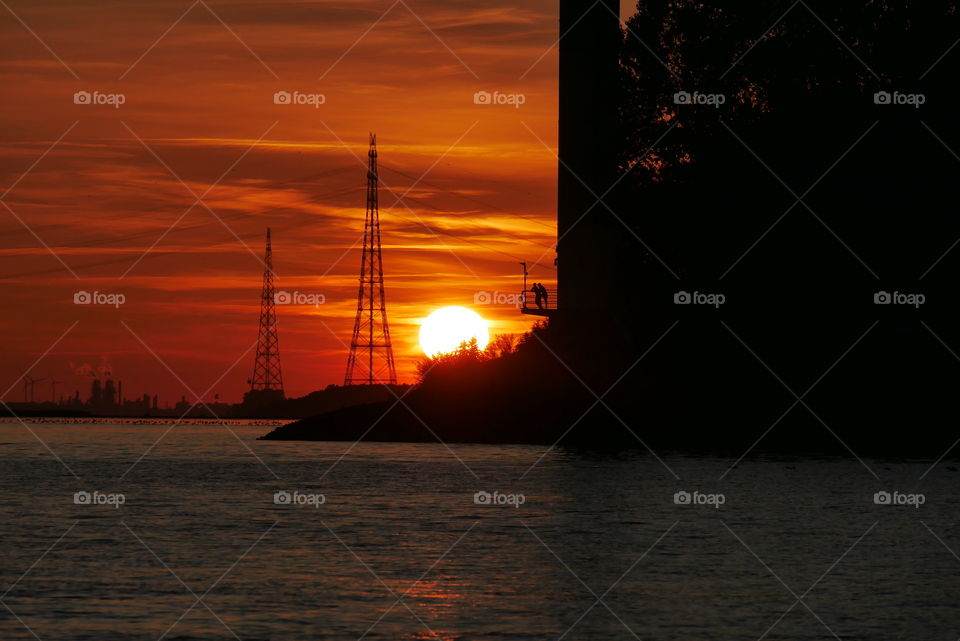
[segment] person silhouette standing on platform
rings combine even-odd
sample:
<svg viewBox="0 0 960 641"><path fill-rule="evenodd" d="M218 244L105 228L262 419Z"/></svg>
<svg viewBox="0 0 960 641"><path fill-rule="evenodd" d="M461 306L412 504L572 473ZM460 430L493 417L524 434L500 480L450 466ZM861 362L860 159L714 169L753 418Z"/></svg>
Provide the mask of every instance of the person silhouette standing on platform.
<svg viewBox="0 0 960 641"><path fill-rule="evenodd" d="M549 300L549 295L546 289L542 284L538 284L543 304L544 308L549 306L548 298Z"/></svg>
<svg viewBox="0 0 960 641"><path fill-rule="evenodd" d="M535 295L535 303L539 309L543 309L543 303L541 287L540 283L534 283L531 290Z"/></svg>

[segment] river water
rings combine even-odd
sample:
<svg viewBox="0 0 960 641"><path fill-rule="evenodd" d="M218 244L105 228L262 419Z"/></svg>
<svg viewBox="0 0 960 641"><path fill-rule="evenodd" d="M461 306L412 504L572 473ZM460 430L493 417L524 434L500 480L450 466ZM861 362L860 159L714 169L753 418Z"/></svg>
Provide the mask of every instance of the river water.
<svg viewBox="0 0 960 641"><path fill-rule="evenodd" d="M951 462L900 462L847 459L736 459L680 456L641 450L614 456L524 446L257 442L270 427L238 424L23 424L0 422L0 606L0 639L121 640L590 639L956 639L960 634L960 534L957 467Z"/></svg>

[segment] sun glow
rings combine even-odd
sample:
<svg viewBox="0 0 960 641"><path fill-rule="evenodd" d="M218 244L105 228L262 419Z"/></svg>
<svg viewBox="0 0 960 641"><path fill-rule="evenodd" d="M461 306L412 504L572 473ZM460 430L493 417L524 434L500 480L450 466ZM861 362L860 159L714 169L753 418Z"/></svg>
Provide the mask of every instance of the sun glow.
<svg viewBox="0 0 960 641"><path fill-rule="evenodd" d="M456 351L463 343L475 338L480 349L485 348L489 341L489 333L486 321L474 311L461 307L452 306L439 309L430 314L423 322L419 334L420 345L425 354L432 357L437 355Z"/></svg>

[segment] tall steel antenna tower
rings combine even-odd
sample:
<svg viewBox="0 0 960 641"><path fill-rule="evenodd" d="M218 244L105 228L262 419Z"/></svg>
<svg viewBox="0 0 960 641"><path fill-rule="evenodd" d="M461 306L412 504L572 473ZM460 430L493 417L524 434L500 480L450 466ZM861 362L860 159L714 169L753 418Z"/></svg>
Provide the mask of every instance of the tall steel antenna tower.
<svg viewBox="0 0 960 641"><path fill-rule="evenodd" d="M385 302L378 199L378 173L376 139L375 134L370 134L369 161L367 180L367 200L357 310L344 383L350 385L396 384L397 381Z"/></svg>
<svg viewBox="0 0 960 641"><path fill-rule="evenodd" d="M280 363L276 313L275 308L274 276L272 254L271 231L267 229L260 317L259 322L257 353L252 377L249 381L252 392L266 390L278 392L281 397L284 393L281 367Z"/></svg>

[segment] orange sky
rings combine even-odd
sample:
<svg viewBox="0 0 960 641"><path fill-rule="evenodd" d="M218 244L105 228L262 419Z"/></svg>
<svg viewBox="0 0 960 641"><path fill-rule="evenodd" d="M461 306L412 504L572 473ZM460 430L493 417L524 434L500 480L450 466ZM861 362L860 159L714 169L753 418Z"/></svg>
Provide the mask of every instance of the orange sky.
<svg viewBox="0 0 960 641"><path fill-rule="evenodd" d="M531 322L511 307L473 305L476 291L519 291L519 260L543 262L530 277L552 284L555 234L557 1L536 0L517 7L504 2L353 0L348 2L254 1L212 2L52 2L13 0L0 13L0 79L6 99L0 105L0 217L0 288L4 301L0 325L0 394L65 333L32 373L64 381L58 392L86 396L90 379L76 373L86 365L109 368L123 381L127 398L154 391L166 402L212 389L205 399L240 400L252 368L262 269L264 228L273 227L277 289L326 295L321 307L279 307L280 344L287 395L297 396L342 380L355 306L363 218L367 132L378 133L382 179L399 197L422 177L400 204L388 190L380 190L388 308L399 375L410 382L421 353L415 340L420 320L439 305L465 305L490 320L492 333L523 332ZM124 294L123 307L73 305L77 290ZM473 104L475 91L521 93L527 101L521 107ZM322 106L273 104L276 91L324 94ZM124 94L123 106L74 104L76 91ZM37 400L50 398L48 384L37 385ZM22 400L19 386L3 400Z"/></svg>

